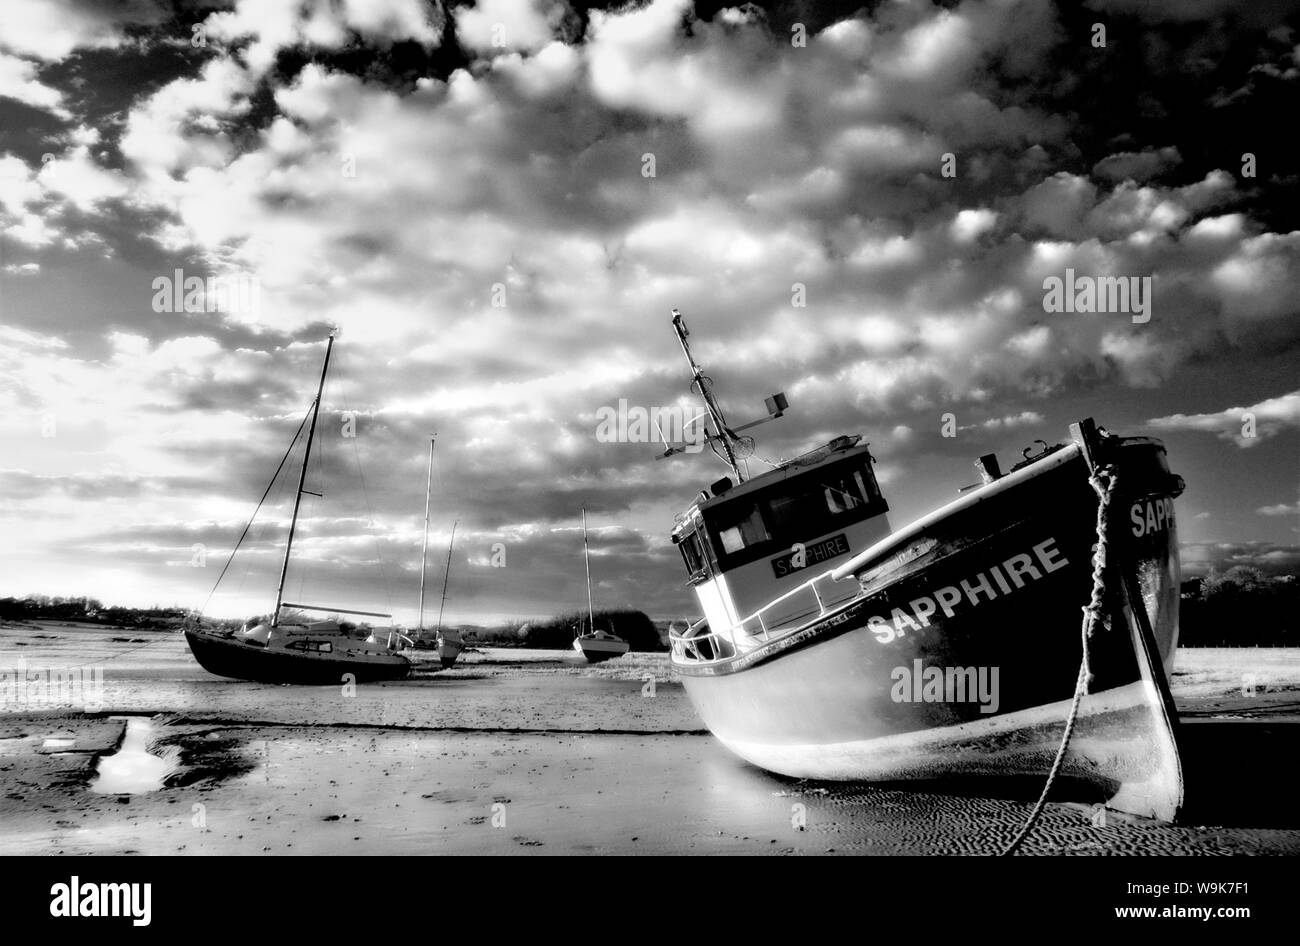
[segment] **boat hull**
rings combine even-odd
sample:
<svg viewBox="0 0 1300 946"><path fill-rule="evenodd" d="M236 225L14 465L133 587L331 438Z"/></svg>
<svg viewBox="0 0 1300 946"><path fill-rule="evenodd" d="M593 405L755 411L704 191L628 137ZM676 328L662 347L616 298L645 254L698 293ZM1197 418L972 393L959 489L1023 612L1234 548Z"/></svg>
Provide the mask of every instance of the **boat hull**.
<svg viewBox="0 0 1300 946"><path fill-rule="evenodd" d="M184 635L194 657L205 670L219 676L264 683L317 685L341 685L348 682L365 682L403 679L409 675L410 663L399 655L342 655L289 652L250 644L201 632L187 630Z"/></svg>
<svg viewBox="0 0 1300 946"><path fill-rule="evenodd" d="M440 637L437 641L437 649L442 669L449 669L453 667L464 648L464 642L458 639L449 637Z"/></svg>
<svg viewBox="0 0 1300 946"><path fill-rule="evenodd" d="M1080 450L1069 448L1037 473L937 521L881 561L856 569L862 595L810 624L721 661L688 661L673 653L686 690L706 725L732 751L758 766L787 776L841 780L887 780L1040 774L1048 771L1060 744L1080 668L1082 610L1091 593L1097 500ZM1133 442L1121 455L1108 547L1111 562L1123 565L1132 598L1114 581L1105 599L1106 626L1098 626L1089 648L1093 681L1081 704L1062 772L1068 781L1090 785L1115 808L1172 821L1182 803L1182 781L1167 682L1177 641L1179 570L1171 499L1181 486L1165 467L1163 449L1153 441ZM1159 510L1148 532L1148 510Z"/></svg>
<svg viewBox="0 0 1300 946"><path fill-rule="evenodd" d="M600 662L621 656L627 653L630 648L630 643L621 640L593 639L578 638L574 642L574 649L582 653L589 662L594 663Z"/></svg>

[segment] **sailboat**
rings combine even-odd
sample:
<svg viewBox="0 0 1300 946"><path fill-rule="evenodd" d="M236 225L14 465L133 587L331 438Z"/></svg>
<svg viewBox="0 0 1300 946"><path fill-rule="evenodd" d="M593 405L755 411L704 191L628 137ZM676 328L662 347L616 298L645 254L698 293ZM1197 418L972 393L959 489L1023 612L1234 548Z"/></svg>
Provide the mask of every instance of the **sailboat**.
<svg viewBox="0 0 1300 946"><path fill-rule="evenodd" d="M348 635L335 620L307 622L281 620L285 609L391 618L389 614L284 602L284 590L303 493L319 495L304 488L325 383L335 337L329 336L317 393L309 415L310 421L278 583L275 606L269 620L231 632L195 626L185 629L185 638L194 657L205 670L220 676L267 683L319 685L399 679L408 676L411 663L397 651L404 638L392 633L382 642L373 635L362 641ZM259 510L303 430L301 425L259 503ZM218 585L252 524L251 518L217 581Z"/></svg>
<svg viewBox="0 0 1300 946"><path fill-rule="evenodd" d="M596 630L594 623L594 614L591 584L585 506L582 511L584 554L589 609L588 614L588 633L581 633L581 625L573 643L573 649L584 655L589 662L596 663L626 654L630 648L629 642L604 629Z"/></svg>
<svg viewBox="0 0 1300 946"><path fill-rule="evenodd" d="M981 776L1046 776L1040 808L1056 778L1117 810L1172 821L1183 805L1183 780L1170 685L1177 638L1180 576L1173 501L1185 489L1182 478L1170 472L1164 446L1156 439L1111 435L1087 417L1071 425L1069 440L1031 452L1005 474L992 453L976 460L981 483L960 489L957 498L900 529L891 529L869 446L844 436L751 477L747 469L754 441L728 425L704 373L691 355L683 316L674 309L673 324L712 425L705 440L731 472L701 491L678 516L671 532L704 615L685 630L671 632L671 660L706 727L731 751L761 768L795 778L873 781ZM781 394L768 398L769 419L789 407Z"/></svg>
<svg viewBox="0 0 1300 946"><path fill-rule="evenodd" d="M458 630L450 628L443 630L442 625L442 615L447 595L447 588L456 524L454 522L449 548L437 628L435 632L435 645L443 669L451 669L465 646ZM422 551L419 608L419 624L416 637L422 636L425 610L425 583L427 571L427 556L430 504L435 438L431 438L429 455Z"/></svg>
<svg viewBox="0 0 1300 946"><path fill-rule="evenodd" d="M442 621L447 594L457 521L453 523L444 575L444 581L436 630L436 640L440 661L444 670L452 667L464 647L459 631L453 628L443 628Z"/></svg>

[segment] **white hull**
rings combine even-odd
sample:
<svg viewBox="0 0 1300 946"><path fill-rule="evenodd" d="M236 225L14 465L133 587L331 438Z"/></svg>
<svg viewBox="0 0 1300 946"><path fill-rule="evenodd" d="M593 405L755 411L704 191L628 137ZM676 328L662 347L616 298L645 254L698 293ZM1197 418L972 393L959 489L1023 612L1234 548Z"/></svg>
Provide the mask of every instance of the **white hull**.
<svg viewBox="0 0 1300 946"><path fill-rule="evenodd" d="M574 650L582 654L591 662L597 662L621 656L627 653L630 648L630 644L622 639L610 637L578 637L573 644Z"/></svg>
<svg viewBox="0 0 1300 946"><path fill-rule="evenodd" d="M462 640L458 637L444 635L437 638L437 650L443 669L451 668L464 648Z"/></svg>

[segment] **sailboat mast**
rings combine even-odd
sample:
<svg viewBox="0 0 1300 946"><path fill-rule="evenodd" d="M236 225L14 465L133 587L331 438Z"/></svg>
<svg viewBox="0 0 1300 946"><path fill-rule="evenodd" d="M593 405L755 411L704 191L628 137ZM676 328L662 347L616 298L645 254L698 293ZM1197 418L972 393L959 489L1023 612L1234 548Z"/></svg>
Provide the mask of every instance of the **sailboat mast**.
<svg viewBox="0 0 1300 946"><path fill-rule="evenodd" d="M678 309L672 309L673 325L684 353L691 367L694 383L698 388L704 401L714 427L717 439L722 445L726 455L724 459L730 467L739 482L743 482L745 478L742 472L732 444L731 434L719 405L714 397L700 366L695 362L687 341L689 332Z"/></svg>
<svg viewBox="0 0 1300 946"><path fill-rule="evenodd" d="M592 596L590 572L587 529L586 520L585 505L582 510L582 515L584 546L584 562L585 566L589 609L589 632L594 633L594 613L592 601Z"/></svg>
<svg viewBox="0 0 1300 946"><path fill-rule="evenodd" d="M421 564L418 629L422 631L423 627L425 592L425 585L427 569L427 554L432 476L435 436L430 439L426 494L426 503L424 517L424 527Z"/></svg>
<svg viewBox="0 0 1300 946"><path fill-rule="evenodd" d="M318 418L334 337L332 332L329 337L316 398L314 404L293 510L277 592L275 608L272 618L272 626L278 626L284 588L294 535L306 478L311 449Z"/></svg>
<svg viewBox="0 0 1300 946"><path fill-rule="evenodd" d="M454 540L456 528L459 520L455 520L452 528L444 577L444 581L437 625L436 633L440 635L441 631L441 624L447 595L450 567L454 545Z"/></svg>

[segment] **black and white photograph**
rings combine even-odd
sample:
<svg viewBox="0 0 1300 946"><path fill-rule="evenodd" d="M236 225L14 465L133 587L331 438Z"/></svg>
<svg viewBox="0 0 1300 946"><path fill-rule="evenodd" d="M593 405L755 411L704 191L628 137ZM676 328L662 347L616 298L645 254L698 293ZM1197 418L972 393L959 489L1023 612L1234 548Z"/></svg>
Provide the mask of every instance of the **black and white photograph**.
<svg viewBox="0 0 1300 946"><path fill-rule="evenodd" d="M149 925L147 901L96 887L95 858L202 856L937 856L1162 857L1233 858L1300 854L1300 380L1300 0L785 0L735 4L695 0L5 0L0 6L0 854L93 858L63 872L36 912ZM1251 916L1247 889L1144 870L1091 896L1100 914L1234 923Z"/></svg>

